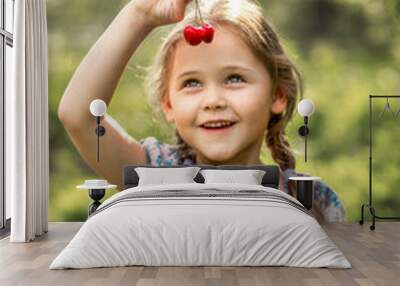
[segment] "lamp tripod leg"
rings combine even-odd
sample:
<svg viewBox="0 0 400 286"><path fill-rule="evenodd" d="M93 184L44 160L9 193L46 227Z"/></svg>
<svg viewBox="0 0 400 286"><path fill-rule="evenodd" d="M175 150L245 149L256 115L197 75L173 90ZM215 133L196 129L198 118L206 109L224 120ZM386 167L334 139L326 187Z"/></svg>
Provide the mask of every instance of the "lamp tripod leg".
<svg viewBox="0 0 400 286"><path fill-rule="evenodd" d="M375 230L375 226L376 216L374 207L370 206L370 211L372 218L372 225L370 226L370 230Z"/></svg>
<svg viewBox="0 0 400 286"><path fill-rule="evenodd" d="M365 205L364 203L361 207L361 218L359 222L360 225L363 225L364 221L364 209Z"/></svg>

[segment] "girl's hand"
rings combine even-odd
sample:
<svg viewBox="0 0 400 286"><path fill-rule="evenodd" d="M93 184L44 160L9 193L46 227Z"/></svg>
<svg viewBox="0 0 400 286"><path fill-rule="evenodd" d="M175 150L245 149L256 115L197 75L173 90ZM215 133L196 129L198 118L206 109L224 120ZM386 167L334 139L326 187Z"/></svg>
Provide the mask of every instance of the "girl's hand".
<svg viewBox="0 0 400 286"><path fill-rule="evenodd" d="M175 23L181 21L184 17L185 13L185 9L188 3L193 0L133 0L128 4L132 5L135 10L143 15L149 22L152 26L157 26Z"/></svg>

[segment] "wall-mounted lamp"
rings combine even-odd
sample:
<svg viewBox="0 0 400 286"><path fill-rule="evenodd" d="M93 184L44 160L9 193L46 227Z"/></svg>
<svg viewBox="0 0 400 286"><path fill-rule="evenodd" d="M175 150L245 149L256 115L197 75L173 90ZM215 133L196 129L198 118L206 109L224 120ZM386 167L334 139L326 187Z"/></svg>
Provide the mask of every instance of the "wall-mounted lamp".
<svg viewBox="0 0 400 286"><path fill-rule="evenodd" d="M305 162L307 162L307 135L309 134L309 130L307 126L308 124L308 117L312 115L315 109L314 103L309 99L304 99L299 102L297 107L298 109L299 114L303 116L304 118L304 125L300 127L298 131L300 136L306 137L305 138Z"/></svg>
<svg viewBox="0 0 400 286"><path fill-rule="evenodd" d="M96 117L97 128L96 126L95 132L97 136L97 162L99 162L99 137L104 135L106 131L105 127L101 125L100 124L101 117L105 115L107 107L106 103L103 100L99 99L94 99L90 104L90 113Z"/></svg>

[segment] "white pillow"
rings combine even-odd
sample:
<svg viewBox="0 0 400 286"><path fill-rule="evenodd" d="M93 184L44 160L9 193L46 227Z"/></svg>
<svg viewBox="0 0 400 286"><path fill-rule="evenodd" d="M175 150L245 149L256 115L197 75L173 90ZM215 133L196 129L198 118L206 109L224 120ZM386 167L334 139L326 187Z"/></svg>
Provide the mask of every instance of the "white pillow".
<svg viewBox="0 0 400 286"><path fill-rule="evenodd" d="M264 176L266 172L262 170L249 169L243 170L234 170L212 169L206 169L200 171L205 180L204 184L205 183L231 183L242 184L261 185Z"/></svg>
<svg viewBox="0 0 400 286"><path fill-rule="evenodd" d="M138 167L134 169L138 175L139 179L138 184L139 186L150 185L174 184L189 183L196 183L194 179L201 168L199 167L181 167L177 168L161 167L160 168L156 167Z"/></svg>

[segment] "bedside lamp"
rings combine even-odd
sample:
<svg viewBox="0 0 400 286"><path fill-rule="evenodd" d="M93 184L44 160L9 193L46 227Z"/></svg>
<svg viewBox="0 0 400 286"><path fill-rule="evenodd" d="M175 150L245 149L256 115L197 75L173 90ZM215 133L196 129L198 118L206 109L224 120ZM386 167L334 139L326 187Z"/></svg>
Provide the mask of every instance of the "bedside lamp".
<svg viewBox="0 0 400 286"><path fill-rule="evenodd" d="M309 211L312 208L313 196L313 181L321 179L319 177L301 176L293 176L288 179L296 182L297 198ZM302 99L298 104L297 108L300 115L304 117L304 124L298 130L299 135L305 137L305 162L307 162L307 135L309 134L308 123L308 117L312 115L315 109L313 102L309 99Z"/></svg>
<svg viewBox="0 0 400 286"><path fill-rule="evenodd" d="M94 99L90 104L90 113L96 117L97 126L95 130L95 132L97 136L97 162L99 162L99 137L104 135L106 131L104 126L100 125L100 123L101 117L105 115L107 107L106 103L103 100L99 99Z"/></svg>
<svg viewBox="0 0 400 286"><path fill-rule="evenodd" d="M310 99L304 99L299 102L297 107L298 109L299 114L303 116L304 118L304 125L300 127L298 131L301 136L305 137L305 162L307 162L307 135L309 134L309 130L307 126L308 124L308 117L312 115L315 109L315 107L313 103Z"/></svg>
<svg viewBox="0 0 400 286"><path fill-rule="evenodd" d="M88 211L88 216L95 212L96 210L101 204L100 200L104 197L106 190L109 189L115 188L118 186L107 183L107 180L101 179L92 179L88 180L85 180L84 184L75 187L81 189L87 189L89 196L93 201L89 206ZM104 126L100 125L101 117L106 114L107 106L103 100L99 99L94 99L90 104L89 109L91 114L96 117L96 121L97 125L95 131L97 138L97 162L99 162L99 138L105 134L106 130Z"/></svg>

